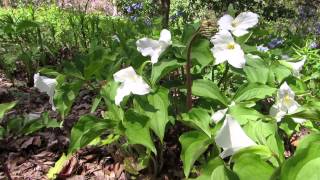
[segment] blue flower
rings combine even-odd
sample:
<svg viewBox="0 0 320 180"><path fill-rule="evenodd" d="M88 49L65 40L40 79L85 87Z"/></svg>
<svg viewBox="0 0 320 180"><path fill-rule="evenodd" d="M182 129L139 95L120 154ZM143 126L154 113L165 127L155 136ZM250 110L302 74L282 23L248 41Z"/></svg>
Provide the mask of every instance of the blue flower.
<svg viewBox="0 0 320 180"><path fill-rule="evenodd" d="M135 22L137 21L137 16L130 16L130 19Z"/></svg>
<svg viewBox="0 0 320 180"><path fill-rule="evenodd" d="M126 13L132 13L133 12L133 8L131 6L127 6L123 8L128 12Z"/></svg>
<svg viewBox="0 0 320 180"><path fill-rule="evenodd" d="M278 37L279 38L275 38L270 41L267 46L268 46L269 49L273 49L281 45L282 43L283 45L284 40L283 39Z"/></svg>
<svg viewBox="0 0 320 180"><path fill-rule="evenodd" d="M309 46L310 49L315 49L319 47L318 43L316 42L312 42Z"/></svg>
<svg viewBox="0 0 320 180"><path fill-rule="evenodd" d="M131 6L132 8L136 10L141 9L143 8L143 4L140 2L136 3L133 3Z"/></svg>

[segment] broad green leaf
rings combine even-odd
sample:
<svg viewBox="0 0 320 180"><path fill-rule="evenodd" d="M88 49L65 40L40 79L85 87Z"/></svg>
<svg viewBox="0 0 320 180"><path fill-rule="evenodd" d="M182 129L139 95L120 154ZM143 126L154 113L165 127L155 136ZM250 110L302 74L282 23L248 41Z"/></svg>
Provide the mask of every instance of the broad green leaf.
<svg viewBox="0 0 320 180"><path fill-rule="evenodd" d="M148 123L149 119L146 115L139 114L131 110L130 110L125 113L125 119L126 119L124 123L125 130L125 134L130 144L139 144L144 146L149 149L155 154L157 154L157 152L151 137Z"/></svg>
<svg viewBox="0 0 320 180"><path fill-rule="evenodd" d="M235 153L232 157L233 162L234 161L237 161L242 155L247 154L253 154L258 155L261 159L265 160L269 159L272 155L272 153L267 146L261 145L255 145L257 146L252 146L241 149Z"/></svg>
<svg viewBox="0 0 320 180"><path fill-rule="evenodd" d="M168 112L169 100L168 93L169 95L169 90L162 87L161 88L157 90L157 92L150 94L145 98L136 98L138 103L140 107L140 113L145 115L149 117L149 123L150 127L153 131L159 138L162 142L164 137L166 126L169 121Z"/></svg>
<svg viewBox="0 0 320 180"><path fill-rule="evenodd" d="M236 174L227 168L225 167L224 162L220 157L210 158L209 160L201 169L200 176L199 176L194 180L218 180L222 179L231 180L237 180L239 179Z"/></svg>
<svg viewBox="0 0 320 180"><path fill-rule="evenodd" d="M237 105L239 104L232 106L229 107L229 114L230 114L234 117L236 117L238 122L242 125L247 123L250 120L256 121L257 120L260 118L264 117L264 115L263 115L257 111L251 108L246 107L242 105Z"/></svg>
<svg viewBox="0 0 320 180"><path fill-rule="evenodd" d="M281 169L281 173L280 178L282 180L303 179L308 178L306 179L315 180L319 179L319 173L317 173L320 167L320 156L319 152L320 146L320 141L312 143L309 146L300 148L300 150L296 152L293 156L286 161L284 163Z"/></svg>
<svg viewBox="0 0 320 180"><path fill-rule="evenodd" d="M194 59L197 64L199 64L201 69L202 69L209 64L212 63L214 58L213 57L212 53L210 49L210 42L206 39L198 39L194 41L192 45L191 58Z"/></svg>
<svg viewBox="0 0 320 180"><path fill-rule="evenodd" d="M226 97L220 91L220 90L214 82L208 80L204 80L200 79L202 80L197 80L193 81L192 90L192 94L198 96L211 99L213 100L217 100L223 104L226 105L228 105L228 101Z"/></svg>
<svg viewBox="0 0 320 180"><path fill-rule="evenodd" d="M71 81L65 77L64 76L60 76L57 78L58 84L57 86L56 86L54 98L56 107L58 111L64 120L65 117L69 112L72 106L75 99L78 95L81 88L84 82L85 81L72 79L72 81Z"/></svg>
<svg viewBox="0 0 320 180"><path fill-rule="evenodd" d="M2 119L6 111L7 111L13 108L16 104L15 100L14 102L0 104L0 121Z"/></svg>
<svg viewBox="0 0 320 180"><path fill-rule="evenodd" d="M95 98L92 105L90 112L90 113L94 113L99 105L101 101L102 97L99 96Z"/></svg>
<svg viewBox="0 0 320 180"><path fill-rule="evenodd" d="M263 99L268 96L272 96L272 95L277 89L266 85L254 83L252 84L247 84L239 88L234 97L234 101L237 102L253 100L258 100Z"/></svg>
<svg viewBox="0 0 320 180"><path fill-rule="evenodd" d="M201 154L205 152L208 147L213 141L208 138L208 136L201 132L197 131L191 131L185 133L180 136L179 140L182 147L181 155L180 156L183 163L184 174L187 178L194 163L201 155Z"/></svg>
<svg viewBox="0 0 320 180"><path fill-rule="evenodd" d="M214 170L211 175L211 180L237 180L239 179L235 173L228 169L223 165L221 165L214 169Z"/></svg>
<svg viewBox="0 0 320 180"><path fill-rule="evenodd" d="M271 165L261 159L258 155L252 154L243 154L243 155L236 159L233 169L234 172L238 175L240 179L247 180L258 180L256 179L263 180L269 180L270 178L273 174L275 170Z"/></svg>
<svg viewBox="0 0 320 180"><path fill-rule="evenodd" d="M154 64L152 68L151 79L150 78L151 84L155 85L160 79L167 75L168 75L168 73L176 69L181 66L182 66L182 63L180 63L176 60L172 60L168 61L159 61L158 63Z"/></svg>
<svg viewBox="0 0 320 180"><path fill-rule="evenodd" d="M102 120L90 115L86 115L81 117L78 121L73 127L71 131L70 144L68 150L69 153L72 153L81 148L87 145L93 140L101 135L104 131L108 129L112 126L112 122L109 120Z"/></svg>
<svg viewBox="0 0 320 180"><path fill-rule="evenodd" d="M56 179L57 174L59 174L71 156L71 154L67 155L63 154L62 155L56 163L55 163L54 167L50 168L47 174L48 179Z"/></svg>
<svg viewBox="0 0 320 180"><path fill-rule="evenodd" d="M247 60L246 65L243 69L246 74L247 80L248 78L249 83L259 83L264 84L268 81L269 73L269 69L268 67L260 57L257 57L253 55L247 55L246 58Z"/></svg>
<svg viewBox="0 0 320 180"><path fill-rule="evenodd" d="M189 113L182 114L182 120L186 122L192 126L204 132L210 138L211 138L210 123L212 121L210 116L206 110L199 108L192 108Z"/></svg>
<svg viewBox="0 0 320 180"><path fill-rule="evenodd" d="M308 148L312 143L316 143L320 142L320 133L314 133L310 134L304 137L298 141L298 147L297 145L296 153L300 152L298 151L303 151L303 150Z"/></svg>
<svg viewBox="0 0 320 180"><path fill-rule="evenodd" d="M288 68L278 63L275 63L271 65L270 69L270 73L273 73L274 75L274 76L278 82L279 83L280 83L287 77L291 75L291 70Z"/></svg>

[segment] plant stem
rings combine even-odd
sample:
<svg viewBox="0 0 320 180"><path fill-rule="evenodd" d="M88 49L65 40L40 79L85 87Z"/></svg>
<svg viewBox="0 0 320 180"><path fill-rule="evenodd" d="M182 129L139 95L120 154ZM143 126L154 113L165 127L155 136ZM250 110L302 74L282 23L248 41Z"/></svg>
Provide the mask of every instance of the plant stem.
<svg viewBox="0 0 320 180"><path fill-rule="evenodd" d="M192 107L192 79L190 71L191 69L192 64L191 59L192 45L194 41L195 41L197 36L199 32L200 27L193 35L188 45L187 54L186 74L186 80L187 94L187 98L186 102L187 104L187 108L189 111Z"/></svg>
<svg viewBox="0 0 320 180"><path fill-rule="evenodd" d="M227 80L228 70L229 72L229 66L227 63L224 71L223 74L223 75L220 80L219 79L218 86L219 86L224 82Z"/></svg>

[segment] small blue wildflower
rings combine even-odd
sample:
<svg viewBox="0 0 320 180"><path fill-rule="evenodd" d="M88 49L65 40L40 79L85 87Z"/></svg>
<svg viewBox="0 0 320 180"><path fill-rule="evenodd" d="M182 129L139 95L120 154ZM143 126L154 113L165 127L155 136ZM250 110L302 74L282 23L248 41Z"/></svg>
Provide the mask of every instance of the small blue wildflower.
<svg viewBox="0 0 320 180"><path fill-rule="evenodd" d="M135 22L136 22L138 17L136 16L130 16L130 19Z"/></svg>
<svg viewBox="0 0 320 180"><path fill-rule="evenodd" d="M133 12L133 8L131 6L127 6L123 8L125 9L127 13L132 13Z"/></svg>
<svg viewBox="0 0 320 180"><path fill-rule="evenodd" d="M262 45L258 45L260 46L257 46L257 50L261 52L265 52L269 51L269 48Z"/></svg>
<svg viewBox="0 0 320 180"><path fill-rule="evenodd" d="M131 6L133 9L138 10L143 8L143 4L140 2L136 3L133 3Z"/></svg>
<svg viewBox="0 0 320 180"><path fill-rule="evenodd" d="M318 43L317 42L314 42L310 43L309 47L310 49L314 49L318 48Z"/></svg>
<svg viewBox="0 0 320 180"><path fill-rule="evenodd" d="M284 40L283 39L278 37L279 38L275 38L270 41L267 46L268 46L269 49L273 49L281 45L282 43L283 45Z"/></svg>

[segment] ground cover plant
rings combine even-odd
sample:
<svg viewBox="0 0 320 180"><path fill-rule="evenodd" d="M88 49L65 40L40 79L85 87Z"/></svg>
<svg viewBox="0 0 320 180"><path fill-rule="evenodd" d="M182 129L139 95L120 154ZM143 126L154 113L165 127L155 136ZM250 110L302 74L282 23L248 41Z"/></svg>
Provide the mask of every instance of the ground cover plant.
<svg viewBox="0 0 320 180"><path fill-rule="evenodd" d="M307 33L301 33L306 27L293 30L290 24L297 17L291 17L295 4L289 3L278 7L277 15L271 14L275 7L269 2L254 4L225 3L218 1L214 4L203 1L196 1L193 6L189 3L164 1L159 2L147 1L117 1L110 3L115 5L116 12L108 13L115 16L107 16L100 11L88 10L90 0L74 9L51 4L40 5L36 4L0 9L0 65L1 69L0 98L0 158L3 163L0 167L0 177L6 179L196 179L281 179L285 180L309 178L318 179L317 171L320 155L318 151L320 139L319 128L320 107L319 100L319 47L316 27ZM204 10L196 14L189 10L200 9ZM164 10L158 7L170 7L170 2L173 9ZM282 29L274 28L282 24ZM304 4L304 8L311 4ZM258 10L256 6L264 8Z"/></svg>

